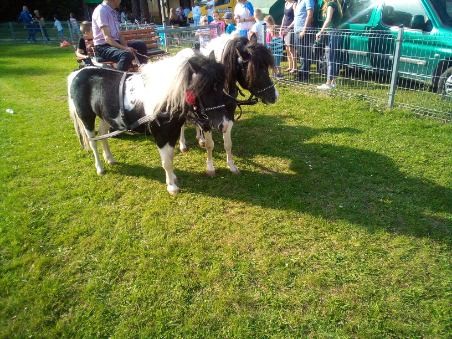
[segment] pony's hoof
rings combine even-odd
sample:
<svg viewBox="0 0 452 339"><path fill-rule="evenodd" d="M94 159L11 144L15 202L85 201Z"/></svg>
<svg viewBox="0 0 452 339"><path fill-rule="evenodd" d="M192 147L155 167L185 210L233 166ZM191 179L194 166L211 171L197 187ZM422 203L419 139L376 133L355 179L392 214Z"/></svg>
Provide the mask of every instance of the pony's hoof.
<svg viewBox="0 0 452 339"><path fill-rule="evenodd" d="M235 167L230 167L231 174L232 173L236 175L239 175L240 173L240 171L237 167L233 166Z"/></svg>
<svg viewBox="0 0 452 339"><path fill-rule="evenodd" d="M180 147L180 149L181 153L185 153L188 152L188 147L186 146L182 147Z"/></svg>
<svg viewBox="0 0 452 339"><path fill-rule="evenodd" d="M96 171L99 176L103 176L105 173L105 171L102 167L101 169L97 169Z"/></svg>
<svg viewBox="0 0 452 339"><path fill-rule="evenodd" d="M117 163L116 159L109 159L107 160L108 164L113 165L117 164Z"/></svg>
<svg viewBox="0 0 452 339"><path fill-rule="evenodd" d="M167 185L167 190L169 194L174 195L178 194L180 189L179 188L178 186L174 185Z"/></svg>
<svg viewBox="0 0 452 339"><path fill-rule="evenodd" d="M215 176L216 172L215 174L215 170L206 170L206 175L210 177L211 177Z"/></svg>
<svg viewBox="0 0 452 339"><path fill-rule="evenodd" d="M199 138L198 143L201 148L206 148L205 140L201 139L200 140Z"/></svg>

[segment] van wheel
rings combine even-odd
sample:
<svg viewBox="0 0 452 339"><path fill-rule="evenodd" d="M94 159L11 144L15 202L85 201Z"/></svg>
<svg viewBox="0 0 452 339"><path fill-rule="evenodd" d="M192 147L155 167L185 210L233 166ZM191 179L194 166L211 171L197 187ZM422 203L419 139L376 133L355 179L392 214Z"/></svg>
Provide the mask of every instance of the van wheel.
<svg viewBox="0 0 452 339"><path fill-rule="evenodd" d="M439 78L438 84L437 93L443 95L441 96L447 97L452 99L452 67L449 67L443 72Z"/></svg>

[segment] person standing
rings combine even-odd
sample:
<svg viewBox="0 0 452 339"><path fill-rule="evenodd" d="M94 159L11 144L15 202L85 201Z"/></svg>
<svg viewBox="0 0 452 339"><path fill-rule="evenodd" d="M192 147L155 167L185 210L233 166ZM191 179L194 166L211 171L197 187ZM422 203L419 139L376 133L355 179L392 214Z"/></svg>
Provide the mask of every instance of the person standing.
<svg viewBox="0 0 452 339"><path fill-rule="evenodd" d="M213 21L213 14L215 10L215 1L213 0L208 0L206 4L207 15L209 24Z"/></svg>
<svg viewBox="0 0 452 339"><path fill-rule="evenodd" d="M47 31L45 27L45 21L44 17L41 16L39 10L36 9L33 11L35 16L36 21L39 25L40 30L43 35L43 37L45 37L47 41L50 41Z"/></svg>
<svg viewBox="0 0 452 339"><path fill-rule="evenodd" d="M93 13L92 18L93 41L96 54L105 60L117 63L117 70L126 71L131 67L136 51L138 59L141 63L146 63L147 59L146 55L147 49L145 43L137 40L127 43L120 34L119 23L115 9L119 7L121 0L105 0L96 7Z"/></svg>
<svg viewBox="0 0 452 339"><path fill-rule="evenodd" d="M24 24L28 32L28 41L29 43L34 42L36 42L36 31L33 24L33 18L31 14L28 9L28 7L24 5L22 10L20 14L19 13L18 21Z"/></svg>
<svg viewBox="0 0 452 339"><path fill-rule="evenodd" d="M74 41L78 40L80 36L79 31L79 24L76 19L74 13L70 12L70 19L69 19L71 31L74 36Z"/></svg>
<svg viewBox="0 0 452 339"><path fill-rule="evenodd" d="M197 1L195 1L194 5L192 9L192 10L194 25L196 27L200 25L201 11L201 7L200 9L199 2Z"/></svg>
<svg viewBox="0 0 452 339"><path fill-rule="evenodd" d="M253 25L255 21L254 16L254 9L252 3L247 0L238 0L238 1L234 9L234 17L236 21L237 25L237 29L239 33L239 36L244 37L248 37L248 33L250 29Z"/></svg>
<svg viewBox="0 0 452 339"><path fill-rule="evenodd" d="M280 30L280 36L284 39L284 43L286 47L287 58L288 62L288 68L285 70L290 73L296 73L296 55L295 50L291 42L293 40L294 12L296 5L297 4L295 0L286 0L284 8L284 14Z"/></svg>
<svg viewBox="0 0 452 339"><path fill-rule="evenodd" d="M309 81L309 75L312 58L311 54L315 36L313 31L315 0L298 0L294 13L294 32L292 44L300 61L300 69L297 78L300 81Z"/></svg>
<svg viewBox="0 0 452 339"><path fill-rule="evenodd" d="M340 62L340 48L342 44L342 38L341 34L337 29L341 22L343 16L342 1L340 0L330 0L325 2L322 8L322 13L325 20L323 25L320 30L316 35L316 41L320 41L321 37L327 28L330 28L328 35L328 47L329 47L327 55L327 79L326 83L316 87L321 90L329 90L337 86L335 80L339 72Z"/></svg>
<svg viewBox="0 0 452 339"><path fill-rule="evenodd" d="M213 14L214 19L209 25L215 29L216 33L215 35L218 36L222 35L225 31L225 27L226 25L224 21L222 20L221 20L219 12L216 9Z"/></svg>
<svg viewBox="0 0 452 339"><path fill-rule="evenodd" d="M57 17L58 16L54 15L54 27L56 28L58 37L60 41L60 43L63 43L65 40L64 34L64 30L62 25L60 21Z"/></svg>
<svg viewBox="0 0 452 339"><path fill-rule="evenodd" d="M248 33L250 41L252 37L255 36L256 40L256 42L261 44L265 44L265 29L264 27L265 23L263 20L263 15L262 10L258 8L258 9L255 10L254 15L255 22Z"/></svg>
<svg viewBox="0 0 452 339"><path fill-rule="evenodd" d="M231 34L236 31L236 27L234 19L233 21L233 16L231 12L226 12L224 15L223 19L224 19L226 25L225 32L227 34Z"/></svg>
<svg viewBox="0 0 452 339"><path fill-rule="evenodd" d="M274 77L278 78L282 78L283 76L281 72L281 68L280 66L283 53L283 40L278 34L275 29L276 25L274 20L271 15L267 15L264 19L267 26L266 35L266 43L272 52L274 58L275 66L273 73Z"/></svg>

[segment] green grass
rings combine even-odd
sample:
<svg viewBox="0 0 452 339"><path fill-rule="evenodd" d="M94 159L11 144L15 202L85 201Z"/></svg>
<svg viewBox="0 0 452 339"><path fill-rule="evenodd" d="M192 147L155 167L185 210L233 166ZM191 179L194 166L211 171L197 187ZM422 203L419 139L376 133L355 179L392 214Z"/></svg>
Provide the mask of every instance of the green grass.
<svg viewBox="0 0 452 339"><path fill-rule="evenodd" d="M205 153L194 145L193 128L188 131L191 149L187 154L176 153L175 166L182 192L174 198L165 191L164 174L155 144L143 135L111 140L110 145L119 165L106 167L106 176L97 177L91 154L81 150L69 118L66 100L66 76L75 66L72 52L54 47L5 45L0 51L0 337L300 337L449 337L451 326L451 231L452 217L451 170L452 126L414 117L403 111L377 111L364 102L306 93L280 85L281 98L276 105L247 107L233 131L234 151L241 175L232 175L226 168L220 136L216 135L216 177L204 176ZM4 112L9 106L17 112L13 116Z"/></svg>

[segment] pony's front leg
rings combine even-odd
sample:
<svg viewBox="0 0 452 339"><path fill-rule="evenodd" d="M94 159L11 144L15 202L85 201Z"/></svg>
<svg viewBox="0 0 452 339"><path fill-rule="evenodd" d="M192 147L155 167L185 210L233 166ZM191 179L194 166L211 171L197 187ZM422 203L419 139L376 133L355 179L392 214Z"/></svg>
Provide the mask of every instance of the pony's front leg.
<svg viewBox="0 0 452 339"><path fill-rule="evenodd" d="M232 146L231 131L233 126L233 122L232 120L228 122L228 123L226 131L223 133L224 147L227 157L227 165L230 169L231 172L235 174L239 174L240 172L236 166L233 159L232 150Z"/></svg>
<svg viewBox="0 0 452 339"><path fill-rule="evenodd" d="M188 149L186 145L185 132L185 125L186 124L182 125L179 140L179 147L180 151L184 153L187 152Z"/></svg>
<svg viewBox="0 0 452 339"><path fill-rule="evenodd" d="M214 167L212 154L214 147L214 142L212 136L212 131L207 131L209 132L204 132L205 140L205 145L207 152L207 167L206 172L208 176L214 176L215 174L215 169Z"/></svg>
<svg viewBox="0 0 452 339"><path fill-rule="evenodd" d="M111 152L110 147L109 149L108 139L103 139L101 141L103 148L103 156L105 160L107 163L112 164L116 164L116 161ZM101 120L99 126L99 135L103 135L108 133L109 128L109 124L107 123L103 120Z"/></svg>
<svg viewBox="0 0 452 339"><path fill-rule="evenodd" d="M158 149L161 157L162 167L164 168L166 176L167 191L171 194L174 195L179 192L179 188L176 184L177 179L174 173L173 168L174 148L167 143L164 147Z"/></svg>
<svg viewBox="0 0 452 339"><path fill-rule="evenodd" d="M200 127L198 126L196 126L196 138L198 141L198 143L201 148L205 148L206 146L206 139Z"/></svg>
<svg viewBox="0 0 452 339"><path fill-rule="evenodd" d="M93 152L95 160L95 164L96 170L98 175L102 175L105 173L103 165L100 159L99 154L97 148L97 142L91 139L95 137L95 131L92 131L85 128L85 131L89 139L89 144Z"/></svg>

